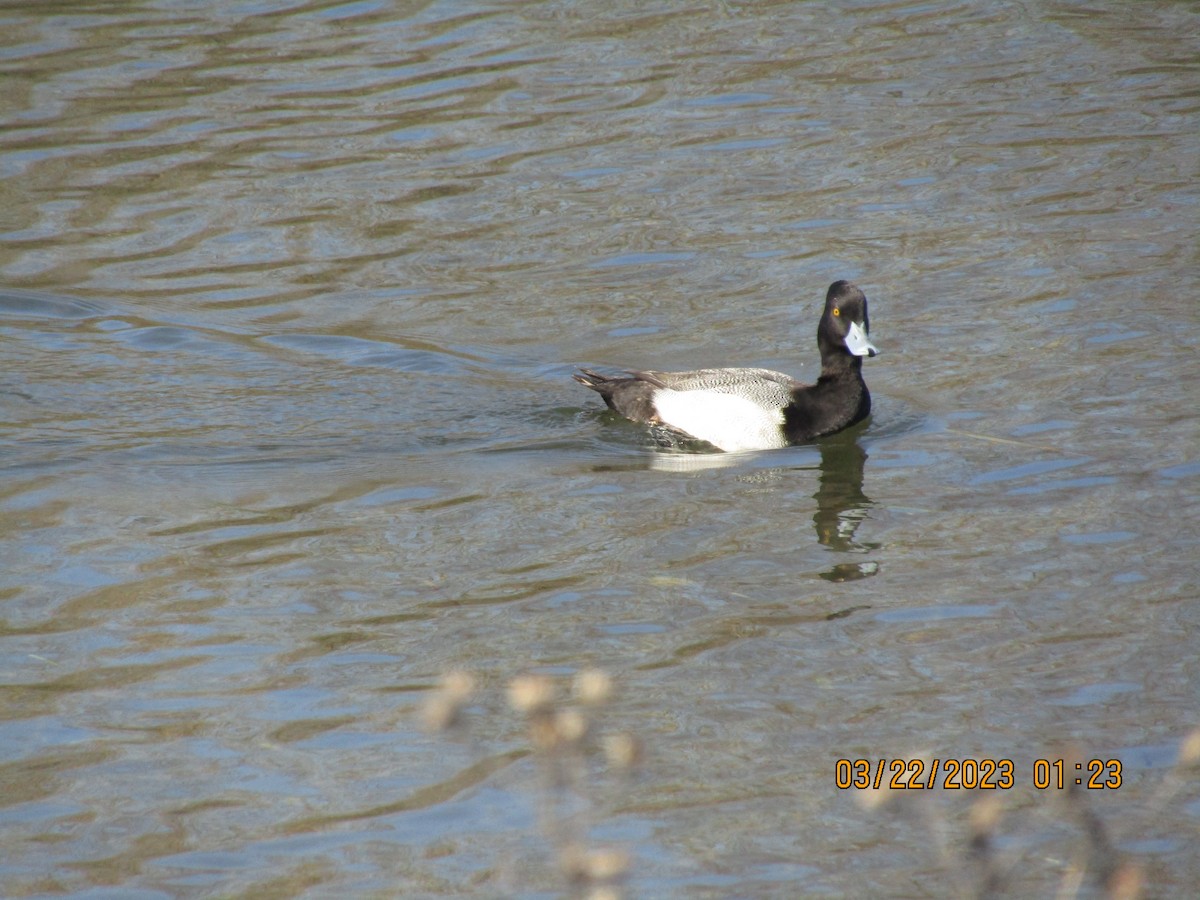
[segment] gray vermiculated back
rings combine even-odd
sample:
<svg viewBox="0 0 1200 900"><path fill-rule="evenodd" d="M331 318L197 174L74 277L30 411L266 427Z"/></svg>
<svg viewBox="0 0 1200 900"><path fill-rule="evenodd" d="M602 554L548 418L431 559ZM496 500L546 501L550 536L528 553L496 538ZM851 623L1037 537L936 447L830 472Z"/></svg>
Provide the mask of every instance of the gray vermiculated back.
<svg viewBox="0 0 1200 900"><path fill-rule="evenodd" d="M771 370L755 368L710 368L686 372L667 372L649 371L634 373L640 377L667 388L679 391L708 390L742 397L766 409L777 409L786 406L790 400L792 390L801 384L790 376Z"/></svg>

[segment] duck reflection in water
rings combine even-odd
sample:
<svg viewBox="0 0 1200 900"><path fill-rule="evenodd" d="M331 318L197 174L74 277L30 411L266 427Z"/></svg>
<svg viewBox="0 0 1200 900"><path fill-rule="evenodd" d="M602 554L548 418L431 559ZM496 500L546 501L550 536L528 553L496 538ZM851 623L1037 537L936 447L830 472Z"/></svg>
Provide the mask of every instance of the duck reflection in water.
<svg viewBox="0 0 1200 900"><path fill-rule="evenodd" d="M818 489L813 496L817 503L813 521L818 542L837 554L869 554L881 545L876 542L863 542L856 539L856 533L873 503L863 490L864 468L868 455L850 431L820 439L816 444L820 457ZM652 453L634 465L647 466L657 471L690 472L735 466L744 463L744 457L738 454L722 453ZM840 562L820 574L820 578L837 583L862 579L877 574L878 562L867 560L859 562ZM677 435L671 431L654 434L659 447L677 449L681 446ZM780 476L785 469L764 469L759 472L764 477ZM616 468L609 463L603 468Z"/></svg>
<svg viewBox="0 0 1200 900"><path fill-rule="evenodd" d="M864 466L868 455L854 438L843 434L830 437L819 442L821 457L818 491L813 495L818 504L813 520L818 542L835 552L865 554L881 546L876 542L861 542L855 539L857 530L867 515L872 502L863 490ZM875 575L879 565L873 561L839 563L819 574L821 578L833 582L846 582Z"/></svg>

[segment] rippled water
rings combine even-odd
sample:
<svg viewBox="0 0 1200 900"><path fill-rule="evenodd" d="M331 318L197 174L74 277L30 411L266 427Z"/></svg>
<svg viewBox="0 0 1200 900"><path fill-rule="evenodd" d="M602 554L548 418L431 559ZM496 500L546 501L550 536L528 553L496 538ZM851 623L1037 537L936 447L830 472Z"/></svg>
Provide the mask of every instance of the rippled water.
<svg viewBox="0 0 1200 900"><path fill-rule="evenodd" d="M969 895L997 886L1013 895L1092 895L1103 878L1139 880L1150 896L1188 895L1199 879L1200 788L1175 761L1199 722L1198 500L1200 12L1194 4L876 2L727 4L165 2L4 4L0 52L0 877L9 896L582 896L611 882L628 896ZM826 285L841 276L858 281L872 301L871 421L814 446L742 456L667 451L570 380L572 368L747 364L815 375L815 326ZM618 686L581 749L541 750L504 690L523 671L569 680L589 665L606 669ZM836 760L1012 759L1011 790L913 792L885 803L835 785ZM1076 792L1034 788L1035 759L1120 760L1121 787ZM479 686L455 729L429 731L420 714L445 671L470 670ZM616 733L636 735L645 757L630 773L611 770L598 747ZM585 846L591 863L561 864L566 843Z"/></svg>

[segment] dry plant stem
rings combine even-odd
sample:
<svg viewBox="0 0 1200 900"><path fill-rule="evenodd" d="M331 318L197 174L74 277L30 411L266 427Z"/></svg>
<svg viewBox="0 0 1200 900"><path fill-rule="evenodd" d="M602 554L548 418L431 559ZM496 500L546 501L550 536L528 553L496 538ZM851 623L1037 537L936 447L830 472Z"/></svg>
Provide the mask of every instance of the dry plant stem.
<svg viewBox="0 0 1200 900"><path fill-rule="evenodd" d="M1083 829L1086 841L1084 869L1095 873L1097 881L1106 888L1111 884L1120 862L1118 853L1113 846L1103 822L1088 803L1084 789L1079 785L1068 784L1066 791L1066 799L1069 807Z"/></svg>

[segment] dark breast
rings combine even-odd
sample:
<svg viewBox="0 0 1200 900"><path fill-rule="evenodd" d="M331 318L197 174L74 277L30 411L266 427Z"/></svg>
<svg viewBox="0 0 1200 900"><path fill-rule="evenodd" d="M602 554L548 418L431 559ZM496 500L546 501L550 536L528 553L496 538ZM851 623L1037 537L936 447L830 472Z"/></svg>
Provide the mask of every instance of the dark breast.
<svg viewBox="0 0 1200 900"><path fill-rule="evenodd" d="M830 378L822 377L817 384L794 391L792 403L784 409L784 431L789 441L800 444L839 431L864 419L870 412L871 402L869 393L861 377L844 377Z"/></svg>

